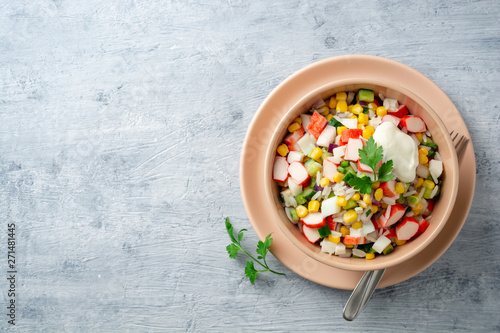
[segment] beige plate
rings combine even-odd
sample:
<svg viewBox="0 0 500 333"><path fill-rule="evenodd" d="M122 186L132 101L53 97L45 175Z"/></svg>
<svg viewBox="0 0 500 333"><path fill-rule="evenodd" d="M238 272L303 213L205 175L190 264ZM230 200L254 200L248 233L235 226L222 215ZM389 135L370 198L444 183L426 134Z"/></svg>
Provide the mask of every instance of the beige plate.
<svg viewBox="0 0 500 333"><path fill-rule="evenodd" d="M307 93L333 81L352 78L381 79L398 84L425 100L431 108L437 112L449 130L453 130L470 137L468 130L456 107L441 89L427 77L412 68L398 62L380 57L360 55L349 55L326 59L308 66L292 75L275 88L262 104L251 122L243 144L240 166L240 183L243 201L251 223L260 239L264 239L269 233L273 233L274 240L271 251L275 257L291 270L309 280L330 287L353 290L364 272L341 270L316 261L299 250L283 233L277 224L273 221L264 195L265 181L264 173L266 148L272 135L272 124L278 124L284 114ZM460 159L459 192L454 209L448 222L441 232L431 244L411 260L387 269L378 287L381 288L399 283L416 275L431 265L446 251L461 230L472 204L476 175L474 150L471 141Z"/></svg>

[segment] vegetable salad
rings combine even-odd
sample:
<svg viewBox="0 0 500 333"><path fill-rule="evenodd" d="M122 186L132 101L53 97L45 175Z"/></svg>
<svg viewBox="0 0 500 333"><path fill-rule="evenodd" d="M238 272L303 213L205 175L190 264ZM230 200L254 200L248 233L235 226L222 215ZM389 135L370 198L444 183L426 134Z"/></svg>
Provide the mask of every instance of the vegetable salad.
<svg viewBox="0 0 500 333"><path fill-rule="evenodd" d="M323 252L342 257L353 257L371 259L380 254L388 255L396 246L400 246L424 233L428 226L435 200L439 195L443 167L437 147L422 118L410 114L406 106L367 89L361 89L357 91L340 92L326 100L318 100L309 111L299 116L288 127L288 133L277 149L273 170L273 179L281 186L280 197L289 220L297 225L309 242L320 244Z"/></svg>

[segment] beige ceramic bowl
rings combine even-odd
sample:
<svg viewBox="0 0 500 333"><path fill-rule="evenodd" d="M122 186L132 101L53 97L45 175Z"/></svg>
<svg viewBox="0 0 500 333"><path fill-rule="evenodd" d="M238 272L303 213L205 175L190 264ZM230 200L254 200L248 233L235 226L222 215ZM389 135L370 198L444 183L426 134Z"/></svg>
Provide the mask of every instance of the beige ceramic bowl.
<svg viewBox="0 0 500 333"><path fill-rule="evenodd" d="M411 259L430 244L444 227L453 209L458 189L459 169L455 150L450 137L444 124L435 112L420 98L408 90L389 81L375 80L368 78L359 77L350 79L335 80L301 97L293 96L298 102L286 113L274 130L267 148L265 160L265 196L270 205L271 215L288 239L301 251L316 260L327 265L344 270L365 271L388 268ZM356 258L342 258L321 252L319 245L309 243L296 226L289 221L280 203L278 186L272 179L272 169L277 147L282 141L286 134L288 125L299 115L305 112L320 98L324 99L340 91L353 91L361 88L372 89L376 94L381 93L387 97L397 99L399 103L407 105L411 114L417 115L423 118L434 140L438 145L439 152L443 160L443 169L441 194L436 203L428 229L422 235L402 246L396 247L392 253L386 256L380 255L372 260L368 260Z"/></svg>

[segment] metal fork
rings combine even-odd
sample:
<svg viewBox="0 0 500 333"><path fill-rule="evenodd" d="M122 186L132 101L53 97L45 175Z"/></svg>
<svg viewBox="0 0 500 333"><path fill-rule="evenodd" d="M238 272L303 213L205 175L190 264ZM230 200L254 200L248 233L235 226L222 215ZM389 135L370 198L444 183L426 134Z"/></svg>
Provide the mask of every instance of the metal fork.
<svg viewBox="0 0 500 333"><path fill-rule="evenodd" d="M465 148L470 140L469 138L465 138L467 139L464 141L462 140L466 137L463 134L455 145L455 148L457 152L457 156L459 159L461 155L465 149ZM455 130L453 130L450 132L450 136L452 136L452 140L455 144L455 141L459 135L459 132L455 133L455 136L453 136Z"/></svg>
<svg viewBox="0 0 500 333"><path fill-rule="evenodd" d="M373 294L379 282L385 273L385 269L365 272L363 276L353 291L344 308L343 315L344 319L350 321L354 320L361 312ZM453 137L454 130L449 134L452 136L452 140L455 145L455 149L457 152L457 159L461 156L470 139L468 138L464 141L465 136L463 134L455 144L455 141L459 135L458 131Z"/></svg>

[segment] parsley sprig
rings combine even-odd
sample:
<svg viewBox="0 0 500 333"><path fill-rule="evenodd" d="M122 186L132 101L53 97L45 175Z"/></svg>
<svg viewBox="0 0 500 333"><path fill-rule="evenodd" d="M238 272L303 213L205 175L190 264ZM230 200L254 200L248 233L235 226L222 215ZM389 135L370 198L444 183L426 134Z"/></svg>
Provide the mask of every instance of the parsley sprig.
<svg viewBox="0 0 500 333"><path fill-rule="evenodd" d="M266 238L264 242L259 240L256 251L258 255L257 258L254 257L245 250L243 248L240 243L243 237L243 233L248 229L242 229L238 232L236 237L234 236L233 231L233 227L229 220L227 216L225 220L226 229L230 238L232 242L226 248L230 258L235 259L239 251L241 251L250 257L254 261L247 261L245 269L245 276L249 279L252 284L254 284L258 274L264 272L271 272L275 274L281 275L285 275L284 273L280 273L270 269L266 261L266 256L273 241L270 233ZM258 263L261 266L266 269L258 270L254 267L254 262Z"/></svg>
<svg viewBox="0 0 500 333"><path fill-rule="evenodd" d="M394 178L394 174L390 174L393 169L393 161L389 160L381 164L377 171L377 166L383 158L383 147L377 145L371 136L362 149L359 149L359 162L367 165L374 171L374 179L372 182L371 178L365 175L361 177L353 176L346 181L350 186L364 194L371 194L371 186L374 182L381 181L388 181Z"/></svg>

